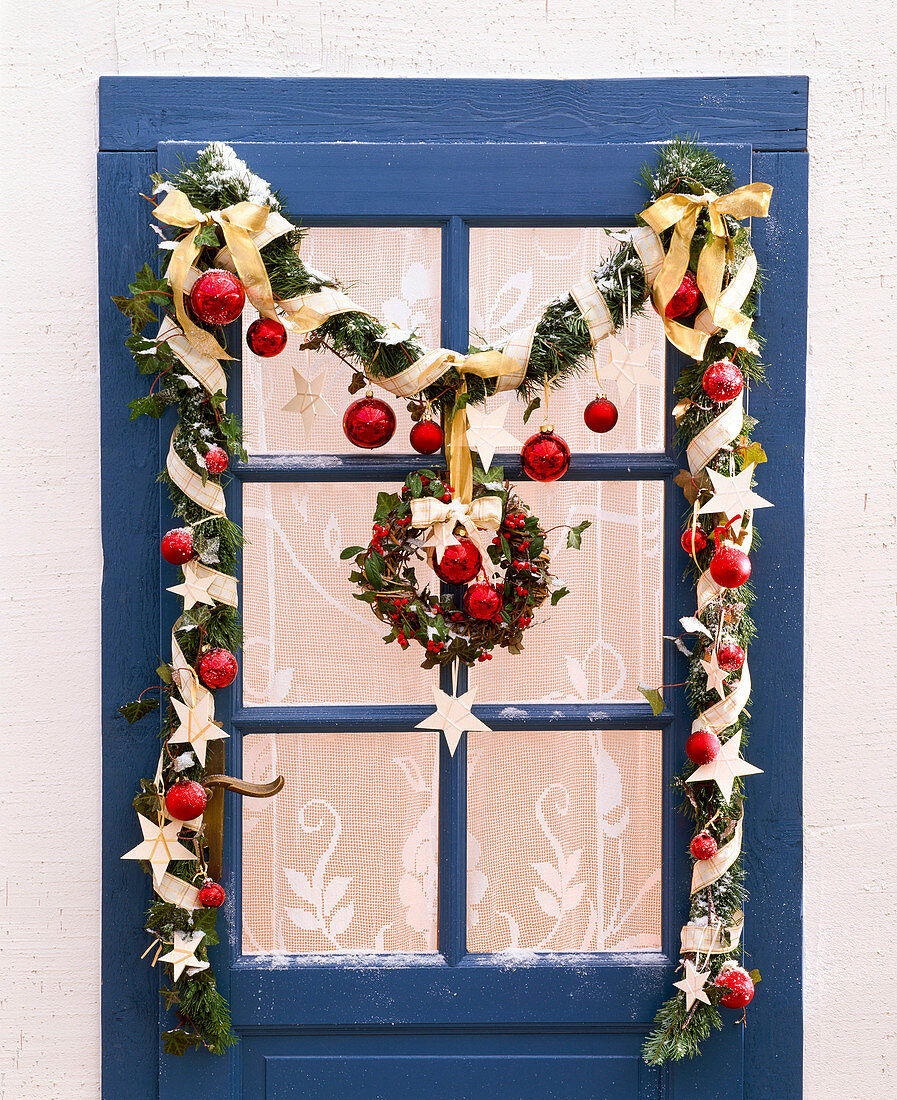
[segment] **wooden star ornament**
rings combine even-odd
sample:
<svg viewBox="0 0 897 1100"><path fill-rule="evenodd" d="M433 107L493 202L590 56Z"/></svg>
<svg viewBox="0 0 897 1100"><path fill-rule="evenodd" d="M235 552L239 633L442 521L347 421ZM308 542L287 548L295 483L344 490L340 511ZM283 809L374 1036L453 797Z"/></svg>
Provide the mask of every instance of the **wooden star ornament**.
<svg viewBox="0 0 897 1100"><path fill-rule="evenodd" d="M697 1000L710 1005L710 999L705 991L705 987L710 974L709 970L703 972L699 971L693 962L688 959L684 961L685 975L683 979L677 982L673 983L674 987L681 989L685 992L687 1012Z"/></svg>
<svg viewBox="0 0 897 1100"><path fill-rule="evenodd" d="M729 477L711 469L706 470L713 489L713 497L698 509L700 513L723 513L728 521L758 508L773 507L771 503L758 495L751 489L751 485L755 464L751 464L743 469L739 474Z"/></svg>
<svg viewBox="0 0 897 1100"><path fill-rule="evenodd" d="M762 770L740 758L741 731L738 731L727 741L722 746L714 760L707 764L700 766L686 781L690 783L712 780L716 783L724 799L728 802L731 798L736 778L752 774L762 774Z"/></svg>
<svg viewBox="0 0 897 1100"><path fill-rule="evenodd" d="M701 658L700 663L705 672L707 679L707 692L715 691L721 700L727 695L725 689L728 673L719 666L716 651L712 651L709 661Z"/></svg>
<svg viewBox="0 0 897 1100"><path fill-rule="evenodd" d="M215 578L213 571L206 571L205 575L201 574L193 561L188 561L183 567L184 579L181 584L170 587L168 591L183 597L185 610L190 610L199 603L214 607L216 602L209 590Z"/></svg>
<svg viewBox="0 0 897 1100"><path fill-rule="evenodd" d="M335 411L323 396L323 390L326 380L326 370L321 372L312 380L307 379L294 366L293 371L296 394L282 409L283 412L297 413L301 418L306 439L310 434L314 424L315 416L319 413L327 412L335 416Z"/></svg>
<svg viewBox="0 0 897 1100"><path fill-rule="evenodd" d="M451 695L434 686L433 693L437 709L432 715L417 724L417 728L443 732L452 756L463 733L474 731L490 732L490 728L472 714L471 709L475 698L476 688L471 689L459 696Z"/></svg>
<svg viewBox="0 0 897 1100"><path fill-rule="evenodd" d="M496 407L489 411L471 406L466 409L469 427L466 434L469 447L477 452L480 458L484 471L489 471L496 450L503 446L516 450L520 450L521 442L504 428L504 423L511 403L507 401L504 405Z"/></svg>
<svg viewBox="0 0 897 1100"><path fill-rule="evenodd" d="M177 931L172 932L174 942L171 950L166 954L160 957L160 961L172 963L173 975L175 982L187 967L198 970L204 970L209 968L209 962L198 959L194 953L206 934L199 930L195 930L191 933L187 934Z"/></svg>
<svg viewBox="0 0 897 1100"><path fill-rule="evenodd" d="M214 722L212 715L213 697L209 692L198 696L193 706L173 698L172 703L180 723L168 740L175 744L189 744L201 765L205 766L207 742L228 737L222 728Z"/></svg>
<svg viewBox="0 0 897 1100"><path fill-rule="evenodd" d="M178 821L162 824L153 821L138 813L138 819L144 838L142 842L123 855L122 859L144 860L151 865L154 879L159 879L167 869L169 863L174 860L184 860L195 861L197 858L194 852L179 843L178 836L183 823Z"/></svg>
<svg viewBox="0 0 897 1100"><path fill-rule="evenodd" d="M617 383L620 405L625 407L635 389L640 385L658 386L658 379L646 365L652 349L649 344L631 349L622 340L610 334L604 341L610 352L610 360L599 372L604 381Z"/></svg>

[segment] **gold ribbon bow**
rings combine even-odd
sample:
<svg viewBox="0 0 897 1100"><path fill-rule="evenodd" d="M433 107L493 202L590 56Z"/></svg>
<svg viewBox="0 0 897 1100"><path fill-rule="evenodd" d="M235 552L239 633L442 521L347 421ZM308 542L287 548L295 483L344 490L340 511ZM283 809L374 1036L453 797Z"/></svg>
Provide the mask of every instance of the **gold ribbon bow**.
<svg viewBox="0 0 897 1100"><path fill-rule="evenodd" d="M167 273L172 289L177 318L184 333L197 350L216 359L232 358L213 336L196 325L188 315L184 301L185 283L194 262L201 251L194 241L202 227L214 223L220 227L242 284L261 315L268 317L276 317L272 291L265 265L252 235L264 229L270 207L243 201L218 211L204 213L193 207L186 195L173 188L154 209L154 216L163 223L190 231L177 244L172 254Z"/></svg>
<svg viewBox="0 0 897 1100"><path fill-rule="evenodd" d="M653 285L653 301L663 321L667 337L676 347L696 360L701 360L709 334L680 324L666 317L666 307L678 289L689 264L691 244L701 209L707 209L710 232L699 256L696 279L714 324L727 332L727 340L739 347L747 346L751 321L739 312L756 274L756 260L752 252L747 256L725 292L722 287L726 261L731 253L731 242L724 214L740 219L767 216L773 188L769 184L753 183L720 197L710 190L700 195L666 194L641 213L641 217L658 235L675 225L674 232L660 271Z"/></svg>
<svg viewBox="0 0 897 1100"><path fill-rule="evenodd" d="M480 531L497 531L501 524L503 510L502 499L494 495L480 496L470 504L458 499L445 503L433 497L427 497L411 500L412 527L431 529L429 545L434 545L437 561L441 561L447 547L457 544L459 540L454 534L455 525L460 525L479 551L484 569L490 571L490 560Z"/></svg>

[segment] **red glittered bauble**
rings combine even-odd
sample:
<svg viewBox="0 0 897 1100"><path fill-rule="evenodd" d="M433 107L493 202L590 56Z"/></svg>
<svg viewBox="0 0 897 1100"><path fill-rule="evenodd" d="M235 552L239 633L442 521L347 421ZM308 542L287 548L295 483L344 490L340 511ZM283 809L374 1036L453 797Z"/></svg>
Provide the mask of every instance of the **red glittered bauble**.
<svg viewBox="0 0 897 1100"><path fill-rule="evenodd" d="M479 620L493 620L500 614L503 604L502 595L489 583L477 583L470 586L465 593L463 603L465 611L472 617Z"/></svg>
<svg viewBox="0 0 897 1100"><path fill-rule="evenodd" d="M521 462L524 473L534 481L543 482L552 482L562 477L569 468L571 454L568 444L550 429L543 429L537 434L530 437L523 446L521 453Z"/></svg>
<svg viewBox="0 0 897 1100"><path fill-rule="evenodd" d="M231 652L223 648L214 648L205 653L200 659L198 667L199 677L207 687L214 690L226 687L233 682L236 677L238 669L237 661Z"/></svg>
<svg viewBox="0 0 897 1100"><path fill-rule="evenodd" d="M739 670L743 666L746 655L744 649L735 643L722 643L717 650L717 661L720 668L727 672L731 672Z"/></svg>
<svg viewBox="0 0 897 1100"><path fill-rule="evenodd" d="M481 563L480 555L475 545L470 539L463 537L455 544L451 545L446 548L441 560L434 562L434 569L438 576L445 582L458 584L465 583L473 579L479 571Z"/></svg>
<svg viewBox="0 0 897 1100"><path fill-rule="evenodd" d="M691 316L696 312L700 298L700 293L695 276L692 272L687 270L684 275L679 287L668 303L665 312L667 318L674 319Z"/></svg>
<svg viewBox="0 0 897 1100"><path fill-rule="evenodd" d="M598 433L605 433L609 431L616 425L618 418L618 411L615 405L606 397L596 397L586 407L583 415L586 426L592 431Z"/></svg>
<svg viewBox="0 0 897 1100"><path fill-rule="evenodd" d="M225 269L210 269L201 275L191 289L189 301L191 310L198 321L210 325L224 325L232 322L240 316L245 303L245 291L237 276Z"/></svg>
<svg viewBox="0 0 897 1100"><path fill-rule="evenodd" d="M168 790L165 800L166 809L172 818L183 821L191 820L202 814L205 809L208 799L207 793L201 784L195 781L182 780L173 784Z"/></svg>
<svg viewBox="0 0 897 1100"><path fill-rule="evenodd" d="M225 892L222 886L208 878L198 892L198 900L205 908L218 908L225 902Z"/></svg>
<svg viewBox="0 0 897 1100"><path fill-rule="evenodd" d="M712 578L721 587L731 589L739 587L747 581L751 574L751 564L747 555L737 547L729 544L724 544L714 555L710 564L709 571Z"/></svg>
<svg viewBox="0 0 897 1100"><path fill-rule="evenodd" d="M754 994L754 983L749 973L739 966L730 965L719 974L715 982L716 987L729 990L720 998L719 1003L727 1008L742 1009L746 1007L752 999Z"/></svg>
<svg viewBox="0 0 897 1100"><path fill-rule="evenodd" d="M393 436L396 426L396 419L392 408L384 401L371 397L365 397L350 404L346 410L343 419L343 427L345 435L355 446L366 449L373 449L385 445Z"/></svg>
<svg viewBox="0 0 897 1100"><path fill-rule="evenodd" d="M204 454L203 459L209 473L213 475L218 475L222 473L227 469L229 460L227 453L224 449L219 446L213 446Z"/></svg>
<svg viewBox="0 0 897 1100"><path fill-rule="evenodd" d="M704 390L712 401L716 403L726 403L732 401L741 393L744 383L744 378L739 368L729 360L721 360L711 364L704 373L702 383Z"/></svg>
<svg viewBox="0 0 897 1100"><path fill-rule="evenodd" d="M444 433L440 425L431 419L424 419L413 425L410 434L410 443L415 451L422 454L433 454L442 447L444 440Z"/></svg>
<svg viewBox="0 0 897 1100"><path fill-rule="evenodd" d="M259 318L248 327L246 334L246 340L251 352L260 357L272 357L281 353L285 348L287 341L287 330L281 322L272 318Z"/></svg>
<svg viewBox="0 0 897 1100"><path fill-rule="evenodd" d="M192 559L194 555L192 532L190 528L179 528L170 530L163 536L160 546L161 554L166 561L175 565L181 565Z"/></svg>
<svg viewBox="0 0 897 1100"><path fill-rule="evenodd" d="M695 527L693 532L689 526L683 533L681 539L681 546L686 553L699 552L706 548L708 540L706 535L701 527Z"/></svg>
<svg viewBox="0 0 897 1100"><path fill-rule="evenodd" d="M708 729L700 729L693 732L687 740L685 748L686 755L691 762L697 765L704 765L713 761L719 753L721 744L716 733Z"/></svg>
<svg viewBox="0 0 897 1100"><path fill-rule="evenodd" d="M716 841L708 831L704 830L696 835L693 839L690 846L691 853L695 859L702 861L713 858L717 854L718 848Z"/></svg>

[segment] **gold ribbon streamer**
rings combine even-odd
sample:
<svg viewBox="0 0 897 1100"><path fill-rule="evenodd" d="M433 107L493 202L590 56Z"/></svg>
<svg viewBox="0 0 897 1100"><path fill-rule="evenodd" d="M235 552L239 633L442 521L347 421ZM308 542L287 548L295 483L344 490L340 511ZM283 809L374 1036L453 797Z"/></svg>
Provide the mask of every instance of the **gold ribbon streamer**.
<svg viewBox="0 0 897 1100"><path fill-rule="evenodd" d="M707 860L697 860L694 864L692 882L690 892L693 895L720 879L731 867L737 859L741 851L742 839L742 819L738 818L732 838L719 848L715 856Z"/></svg>
<svg viewBox="0 0 897 1100"><path fill-rule="evenodd" d="M722 413L700 431L688 445L686 453L691 474L694 478L701 472L720 449L733 443L742 431L744 418L743 393L727 406Z"/></svg>
<svg viewBox="0 0 897 1100"><path fill-rule="evenodd" d="M709 190L701 195L666 194L641 213L641 217L658 235L673 226L674 230L669 247L652 289L654 303L663 321L667 337L677 348L696 360L701 360L709 333L680 324L666 317L666 307L678 289L689 264L691 244L701 210L707 210L710 232L699 256L696 279L714 324L728 332L725 339L741 347L747 346L751 321L739 312L745 297L735 303L736 294L721 302L725 265L732 248L724 216L729 215L739 219L767 216L772 189L771 185L756 183L741 187L722 197ZM741 289L745 281L740 269L736 278Z"/></svg>
<svg viewBox="0 0 897 1100"><path fill-rule="evenodd" d="M447 547L459 542L453 531L456 525L461 525L479 550L484 570L490 570L490 561L481 531L497 531L501 524L502 514L502 500L495 495L480 496L470 504L457 500L446 503L429 496L411 500L412 526L423 529L430 528L437 560L440 561Z"/></svg>
<svg viewBox="0 0 897 1100"><path fill-rule="evenodd" d="M211 395L217 392L226 393L227 387L226 375L218 360L201 352L192 345L175 323L166 317L163 321L156 338L158 343L167 343L174 355Z"/></svg>
<svg viewBox="0 0 897 1100"><path fill-rule="evenodd" d="M186 464L176 452L174 444L176 436L176 430L172 435L168 454L166 460L166 469L174 484L195 503L214 515L225 516L225 499L223 490L217 482L207 478L204 484L202 477Z"/></svg>
<svg viewBox="0 0 897 1100"><path fill-rule="evenodd" d="M195 208L184 193L172 188L154 210L154 216L165 224L188 230L173 250L167 273L172 289L177 318L186 337L199 351L216 359L232 358L211 334L198 327L188 315L184 300L184 287L189 272L201 249L195 243L197 235L205 224L219 225L243 286L262 316L277 317L267 270L253 235L265 229L269 207L243 201L218 211L204 213Z"/></svg>
<svg viewBox="0 0 897 1100"><path fill-rule="evenodd" d="M744 923L744 913L739 909L728 926L720 924L702 926L689 923L682 927L680 937L680 952L707 956L727 953L739 945Z"/></svg>

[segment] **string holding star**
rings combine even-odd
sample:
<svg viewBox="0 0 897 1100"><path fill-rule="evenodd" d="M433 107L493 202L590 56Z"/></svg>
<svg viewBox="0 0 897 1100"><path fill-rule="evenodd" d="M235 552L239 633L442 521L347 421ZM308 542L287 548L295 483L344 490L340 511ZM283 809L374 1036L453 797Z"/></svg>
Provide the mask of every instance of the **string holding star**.
<svg viewBox="0 0 897 1100"><path fill-rule="evenodd" d="M335 416L335 411L323 395L323 390L326 380L326 370L321 371L313 380L307 379L297 368L293 367L294 383L296 395L282 408L282 412L297 413L301 418L306 439L310 436L316 415L327 412Z"/></svg>

